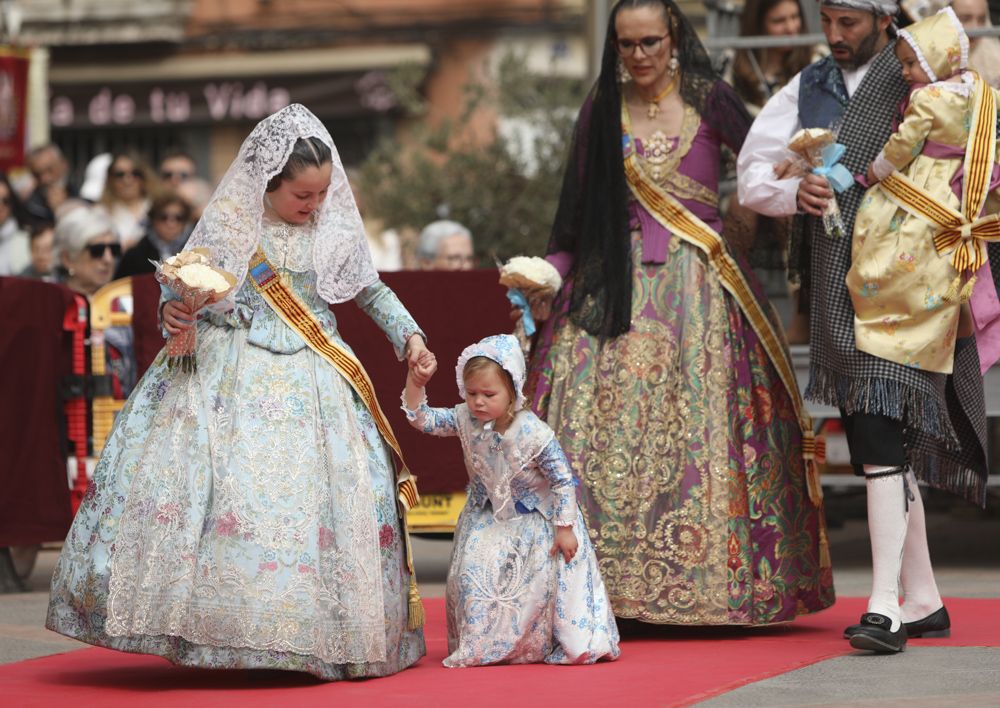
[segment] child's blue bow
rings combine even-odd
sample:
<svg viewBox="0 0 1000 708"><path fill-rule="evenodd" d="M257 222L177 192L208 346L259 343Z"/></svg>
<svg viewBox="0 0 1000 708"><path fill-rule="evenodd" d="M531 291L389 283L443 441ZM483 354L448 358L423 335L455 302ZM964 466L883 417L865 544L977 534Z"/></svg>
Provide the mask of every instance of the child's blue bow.
<svg viewBox="0 0 1000 708"><path fill-rule="evenodd" d="M831 143L824 148L821 153L822 165L813 169L813 173L825 177L835 191L839 193L844 191L854 183L852 175L839 161L846 151L846 147L839 143Z"/></svg>

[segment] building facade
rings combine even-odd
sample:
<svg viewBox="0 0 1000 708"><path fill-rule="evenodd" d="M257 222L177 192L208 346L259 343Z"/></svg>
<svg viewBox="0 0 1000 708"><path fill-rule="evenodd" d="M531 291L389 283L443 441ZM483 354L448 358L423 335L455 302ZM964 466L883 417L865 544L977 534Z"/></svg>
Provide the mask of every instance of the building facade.
<svg viewBox="0 0 1000 708"><path fill-rule="evenodd" d="M62 147L78 174L94 154L134 149L154 163L170 148L181 147L194 155L204 178L218 180L253 123L293 101L305 104L328 125L346 164L358 164L380 136L396 133L409 119L393 88L398 76L414 77L429 109L423 119L435 121L461 110L461 87L506 43L519 44L538 57L560 52L584 73L582 40L585 0L365 0L142 0L20 0L23 12L20 42L48 48L48 114L51 139Z"/></svg>

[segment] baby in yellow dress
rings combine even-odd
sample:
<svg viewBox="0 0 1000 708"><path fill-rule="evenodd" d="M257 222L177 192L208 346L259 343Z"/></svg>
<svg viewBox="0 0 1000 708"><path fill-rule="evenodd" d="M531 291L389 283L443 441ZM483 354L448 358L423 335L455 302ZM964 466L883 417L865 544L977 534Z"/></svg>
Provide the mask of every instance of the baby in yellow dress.
<svg viewBox="0 0 1000 708"><path fill-rule="evenodd" d="M997 164L996 116L997 92L967 69L969 41L952 9L948 8L899 32L896 48L903 76L913 87L902 121L868 171L869 183L881 181L867 192L857 213L852 248L852 265L845 280L855 308L855 334L857 349L891 361L935 372L951 373L962 304L968 300L986 250L971 234L970 228L952 227L955 237L948 240L942 223L970 224L984 215L1000 211L1000 171ZM966 254L984 254L977 259L966 258ZM989 277L988 263L980 272Z"/></svg>

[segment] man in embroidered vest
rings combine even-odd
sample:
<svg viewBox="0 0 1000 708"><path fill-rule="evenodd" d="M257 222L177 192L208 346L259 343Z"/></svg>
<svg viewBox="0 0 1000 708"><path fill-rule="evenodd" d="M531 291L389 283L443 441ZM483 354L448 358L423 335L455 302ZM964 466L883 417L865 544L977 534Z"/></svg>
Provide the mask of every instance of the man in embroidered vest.
<svg viewBox="0 0 1000 708"><path fill-rule="evenodd" d="M832 54L808 66L766 104L752 127L738 158L739 202L769 217L797 214L795 235L808 253L803 281L810 309L810 377L806 398L840 408L855 471L865 476L873 563L873 587L866 614L844 634L855 648L887 653L903 651L908 637L939 636L950 631L950 622L936 586L928 550L923 506L916 480L957 493L983 506L986 494L985 407L978 352L972 337L958 340L953 375L928 372L880 359L857 350L854 337L854 311L844 279L850 265L853 225L864 188L857 183L835 196L825 178L815 174L780 180L773 169L790 155L785 146L796 130L815 127L834 129L847 150L841 162L853 175L862 175L889 138L902 101L909 93L894 52L897 3L893 0L820 0L822 23ZM847 237L836 238L826 233L821 216L829 200L838 201ZM897 596L901 578L904 600L901 608Z"/></svg>

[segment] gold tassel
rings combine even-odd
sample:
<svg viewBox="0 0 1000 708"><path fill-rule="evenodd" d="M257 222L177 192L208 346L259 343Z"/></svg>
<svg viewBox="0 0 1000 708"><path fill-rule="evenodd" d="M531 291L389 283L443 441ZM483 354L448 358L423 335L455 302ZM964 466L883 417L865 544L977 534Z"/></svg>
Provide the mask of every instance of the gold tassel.
<svg viewBox="0 0 1000 708"><path fill-rule="evenodd" d="M955 302L959 296L961 284L961 274L955 277L942 297L943 301Z"/></svg>
<svg viewBox="0 0 1000 708"><path fill-rule="evenodd" d="M397 504L403 537L406 567L410 575L407 608L408 615L407 628L412 631L422 628L425 623L425 612L421 600L416 580L413 558L411 538L409 533L406 504L401 500Z"/></svg>
<svg viewBox="0 0 1000 708"><path fill-rule="evenodd" d="M820 515L819 534L820 568L832 568L832 563L829 548L826 525L825 515Z"/></svg>
<svg viewBox="0 0 1000 708"><path fill-rule="evenodd" d="M425 612L420 597L415 575L411 573L408 595L408 621L407 626L408 630L413 631L422 628L425 623Z"/></svg>
<svg viewBox="0 0 1000 708"><path fill-rule="evenodd" d="M805 460L806 472L807 489L810 501L816 508L821 508L823 504L823 493L820 478L819 467L814 459Z"/></svg>
<svg viewBox="0 0 1000 708"><path fill-rule="evenodd" d="M974 273L963 287L962 287L960 295L960 303L966 303L970 300L977 277Z"/></svg>

